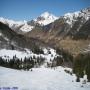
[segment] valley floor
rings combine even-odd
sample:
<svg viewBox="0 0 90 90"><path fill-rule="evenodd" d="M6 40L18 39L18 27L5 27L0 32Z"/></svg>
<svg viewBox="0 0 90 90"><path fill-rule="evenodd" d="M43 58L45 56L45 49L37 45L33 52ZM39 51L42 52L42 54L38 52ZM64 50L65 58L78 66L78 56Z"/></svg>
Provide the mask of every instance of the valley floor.
<svg viewBox="0 0 90 90"><path fill-rule="evenodd" d="M10 69L8 68L0 67L0 90L4 90L4 89L2 89L3 88L8 88L6 87L13 88L15 89L10 89L11 90L90 90L90 83L85 84L84 83L82 88L82 83L80 82L75 82L75 78L76 78L73 74L72 76L68 74L65 72L63 67L59 67L54 70L55 69L45 68L44 67L38 68L33 68L33 71L23 71L22 69L22 71ZM5 90L8 90L10 90L8 89L6 89Z"/></svg>

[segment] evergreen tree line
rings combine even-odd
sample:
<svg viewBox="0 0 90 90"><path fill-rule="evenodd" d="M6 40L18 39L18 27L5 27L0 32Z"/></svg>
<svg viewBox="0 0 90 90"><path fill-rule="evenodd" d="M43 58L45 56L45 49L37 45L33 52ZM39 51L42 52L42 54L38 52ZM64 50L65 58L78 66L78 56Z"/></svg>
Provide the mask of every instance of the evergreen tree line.
<svg viewBox="0 0 90 90"><path fill-rule="evenodd" d="M55 57L53 60L49 60L52 62L48 63L47 64L48 67L52 67L63 66L72 67L73 63L73 55L67 51L63 50L65 49L60 49L56 48L56 53L60 56Z"/></svg>
<svg viewBox="0 0 90 90"><path fill-rule="evenodd" d="M62 66L60 65L65 66L72 68L73 62L73 55L69 52L63 49L64 48L60 49L57 48L56 51L57 55L58 54L60 55L54 59L56 61L56 65L58 66Z"/></svg>
<svg viewBox="0 0 90 90"><path fill-rule="evenodd" d="M48 68L49 67L64 66L72 67L73 71L73 73L75 73L77 77L77 81L79 81L80 78L84 76L85 73L87 76L88 81L90 81L90 53L86 53L82 54L82 53L77 55L74 59L73 56L73 55L69 53L70 52L63 50L65 49L56 49L56 53L60 55L56 57L52 60L50 60L50 63L47 63ZM15 69L19 69L28 70L34 67L38 67L44 63L45 59L46 58L40 57L35 57L35 56L27 58L25 56L24 60L20 59L19 59L15 56L17 55L13 56L13 59L8 59L10 60L6 59L2 59L4 58L0 57L0 66L2 66ZM44 53L43 50L37 47L35 48L37 49L33 49L33 53L34 52L38 54L42 54ZM51 53L50 51L49 53Z"/></svg>
<svg viewBox="0 0 90 90"><path fill-rule="evenodd" d="M44 54L44 51L41 49L43 48L41 48L37 45L36 44L32 50L33 53L38 54Z"/></svg>
<svg viewBox="0 0 90 90"><path fill-rule="evenodd" d="M81 79L86 73L88 81L90 82L90 53L82 53L84 54L81 53L79 54L74 58L72 54L69 53L69 52L62 49L56 49L56 54L57 52L60 56L54 58L51 63L47 63L48 68L49 67L64 66L72 67L73 71L73 73L75 73L77 77L77 80L75 81L80 81L80 77Z"/></svg>
<svg viewBox="0 0 90 90"><path fill-rule="evenodd" d="M86 73L88 81L90 82L90 53L85 53L83 54L78 54L75 59L74 61L73 70L74 74L75 73L77 77L77 81L81 81L79 79L85 75Z"/></svg>
<svg viewBox="0 0 90 90"><path fill-rule="evenodd" d="M63 61L62 57L58 56L56 57L52 60L49 61L51 62L47 62L47 67L52 67L50 68L60 66L63 64Z"/></svg>
<svg viewBox="0 0 90 90"><path fill-rule="evenodd" d="M13 59L8 59L10 60L6 59L2 59L4 58L0 57L0 66L7 67L7 68L11 68L21 70L21 69L26 70L28 70L34 67L38 67L44 63L45 60L46 59L40 56L41 57L35 57L35 56L28 58L25 57L23 61L21 57L21 59L19 59L15 56L17 55L13 56Z"/></svg>

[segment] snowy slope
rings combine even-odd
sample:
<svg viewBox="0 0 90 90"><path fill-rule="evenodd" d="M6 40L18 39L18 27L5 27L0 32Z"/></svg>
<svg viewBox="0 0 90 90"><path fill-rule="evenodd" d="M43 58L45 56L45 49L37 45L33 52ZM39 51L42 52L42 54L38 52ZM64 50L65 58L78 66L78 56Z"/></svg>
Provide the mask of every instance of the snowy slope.
<svg viewBox="0 0 90 90"><path fill-rule="evenodd" d="M75 21L77 21L78 18L83 18L84 20L84 22L88 20L89 20L90 16L90 8L86 8L80 11L78 11L71 13L66 13L64 16L65 20L66 18L66 23L67 23L72 26ZM82 22L83 22L83 21L82 20Z"/></svg>
<svg viewBox="0 0 90 90"><path fill-rule="evenodd" d="M11 20L1 17L0 16L0 21L3 23L8 25L11 29L16 30L18 29L22 31L23 32L28 32L32 30L33 28L33 26L27 24L27 21L23 20L25 21L17 21Z"/></svg>
<svg viewBox="0 0 90 90"><path fill-rule="evenodd" d="M0 18L0 22L4 23L5 24L9 25L10 28L15 27L17 27L24 24L24 21L17 21L11 20L1 17Z"/></svg>
<svg viewBox="0 0 90 90"><path fill-rule="evenodd" d="M67 68L59 67L58 68L54 70L55 69L45 68L33 68L33 71L23 71L15 70L7 68L0 67L0 88L6 88L4 87L8 88L6 87L12 88L9 90L12 90L13 86L14 87L18 88L14 90L90 90L90 83L84 84L83 83L83 87L81 87L82 83L80 82L76 83L78 82L75 82L76 77L75 76L75 75L72 76L66 73L65 73L64 69L65 69Z"/></svg>
<svg viewBox="0 0 90 90"><path fill-rule="evenodd" d="M44 50L43 48L44 54L36 54L31 51L27 49L25 49L25 51L12 50L2 49L0 51L0 57L2 57L4 59L13 59L13 56L17 55L15 56L20 59L22 58L23 61L26 56L27 58L35 56L36 57L40 57L40 56L46 59L46 62L50 62L50 60L52 60L59 55L56 54L56 50L50 48L48 49L44 48ZM48 52L49 50L51 53L50 55Z"/></svg>
<svg viewBox="0 0 90 90"><path fill-rule="evenodd" d="M66 23L69 23L67 24L72 25L73 21L77 21L76 20L80 13L80 11L76 11L78 12L70 13L66 13L64 16L65 20L66 18Z"/></svg>
<svg viewBox="0 0 90 90"><path fill-rule="evenodd" d="M0 52L0 57L2 57L4 59L13 59L13 55L14 57L16 55L20 60L22 58L23 59L26 57L24 56L29 57L30 53L29 51L29 53L26 51L24 51L12 50L1 49Z"/></svg>
<svg viewBox="0 0 90 90"><path fill-rule="evenodd" d="M55 21L55 20L59 18L57 17L52 14L48 12L44 12L44 13L40 15L37 19L34 19L34 21L42 25L46 25L51 23Z"/></svg>
<svg viewBox="0 0 90 90"><path fill-rule="evenodd" d="M28 25L26 21L26 23L24 23L24 25L19 29L24 32L28 32L32 30L34 27L35 26Z"/></svg>

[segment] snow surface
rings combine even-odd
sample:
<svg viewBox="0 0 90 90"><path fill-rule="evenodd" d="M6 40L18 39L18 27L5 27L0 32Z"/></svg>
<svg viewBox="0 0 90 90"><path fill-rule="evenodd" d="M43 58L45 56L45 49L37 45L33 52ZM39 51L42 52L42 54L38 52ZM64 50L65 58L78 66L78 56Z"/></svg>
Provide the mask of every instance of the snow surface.
<svg viewBox="0 0 90 90"><path fill-rule="evenodd" d="M59 56L57 55L55 50L51 48L48 49L44 48L43 47L44 54L36 54L31 51L27 49L25 49L25 51L12 50L2 49L0 51L0 57L2 57L4 59L13 59L13 56L17 55L15 56L20 59L22 58L23 61L26 56L27 58L35 56L36 57L40 57L41 56L46 59L46 62L51 62L49 61L55 59L53 58ZM49 54L48 51L52 52Z"/></svg>
<svg viewBox="0 0 90 90"><path fill-rule="evenodd" d="M23 20L25 21L17 21L11 20L1 17L0 16L0 21L5 24L10 25L8 26L12 29L16 29L21 26L20 30L24 32L28 32L32 30L33 28L33 26L27 24L27 21Z"/></svg>
<svg viewBox="0 0 90 90"><path fill-rule="evenodd" d="M1 17L0 16L0 21L5 24L8 24L10 26L8 27L13 27L13 25L17 27L17 26L22 25L23 25L25 21L17 21L11 20Z"/></svg>
<svg viewBox="0 0 90 90"><path fill-rule="evenodd" d="M70 26L71 24L71 28L73 23L73 22L77 20L77 17L82 17L86 20L85 21L89 20L90 16L90 8L86 8L86 9L81 10L83 11L78 11L71 13L66 13L64 16L65 20L66 18L66 24L67 22Z"/></svg>
<svg viewBox="0 0 90 90"><path fill-rule="evenodd" d="M44 19L38 20L39 19L34 19L34 21L42 25L46 25L51 23L55 21L55 20L59 18L57 17L52 14L48 12L45 12L39 16Z"/></svg>
<svg viewBox="0 0 90 90"><path fill-rule="evenodd" d="M26 23L19 29L24 32L28 32L32 30L34 27L34 26L29 25Z"/></svg>
<svg viewBox="0 0 90 90"><path fill-rule="evenodd" d="M70 13L66 13L64 16L65 20L66 18L66 23L67 23L72 26L73 23L71 22L75 21L75 17L76 18L79 16L80 12L81 11L76 11L78 12Z"/></svg>
<svg viewBox="0 0 90 90"><path fill-rule="evenodd" d="M11 88L16 87L19 88L15 90L90 90L90 83L84 84L81 83L83 82L75 82L76 77L74 76L76 75L72 75L72 76L64 72L66 71L63 71L67 68L59 67L55 68L57 69L43 68L45 67L39 68L35 68L31 69L34 71L26 71L20 70L22 71L10 69L8 68L0 67L0 88L7 87ZM9 89L11 90L13 89Z"/></svg>
<svg viewBox="0 0 90 90"><path fill-rule="evenodd" d="M1 49L0 52L0 57L2 57L4 59L13 59L13 55L14 57L16 55L20 60L22 58L23 59L26 57L24 56L29 57L30 55L30 53L23 51L11 50Z"/></svg>

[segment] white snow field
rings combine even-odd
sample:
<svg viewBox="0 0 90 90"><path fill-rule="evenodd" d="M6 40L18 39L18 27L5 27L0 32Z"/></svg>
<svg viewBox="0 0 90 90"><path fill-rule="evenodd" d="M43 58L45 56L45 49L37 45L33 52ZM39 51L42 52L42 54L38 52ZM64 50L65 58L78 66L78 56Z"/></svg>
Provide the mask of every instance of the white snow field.
<svg viewBox="0 0 90 90"><path fill-rule="evenodd" d="M1 67L0 68L0 88L7 87L11 88L14 87L18 88L16 89L9 89L12 90L90 90L90 83L84 84L80 83L82 82L75 82L75 75L72 76L66 73L65 73L64 69L66 68L60 67L56 68L55 70L53 69L41 67L42 68L33 68L33 71L26 71L20 70L22 71L7 68ZM3 90L2 88L1 90ZM6 88L5 90L7 90ZM83 85L83 88L82 86Z"/></svg>
<svg viewBox="0 0 90 90"><path fill-rule="evenodd" d="M0 57L2 57L4 59L13 59L13 56L17 55L15 56L20 59L22 58L23 61L26 56L27 58L35 56L36 57L40 57L40 56L44 58L45 58L46 63L47 62L51 62L49 61L52 60L59 55L55 52L57 51L51 48L45 49L47 48L43 48L44 54L36 54L31 51L27 49L25 49L25 51L11 50L4 49L0 49ZM52 52L49 54L48 51Z"/></svg>

